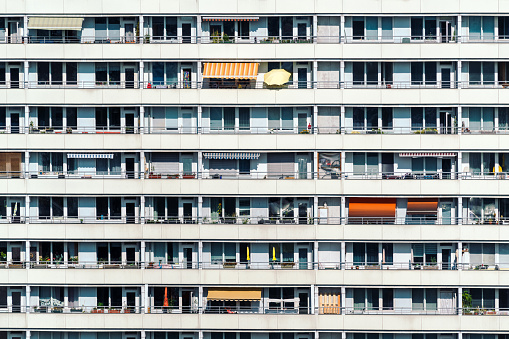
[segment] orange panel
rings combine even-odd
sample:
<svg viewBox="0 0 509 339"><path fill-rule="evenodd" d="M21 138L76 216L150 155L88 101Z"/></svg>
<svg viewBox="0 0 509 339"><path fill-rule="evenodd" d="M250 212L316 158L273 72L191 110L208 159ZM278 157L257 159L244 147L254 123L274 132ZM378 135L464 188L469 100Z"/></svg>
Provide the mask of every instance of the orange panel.
<svg viewBox="0 0 509 339"><path fill-rule="evenodd" d="M395 217L396 205L396 198L349 198L349 217L391 217Z"/></svg>
<svg viewBox="0 0 509 339"><path fill-rule="evenodd" d="M256 79L258 72L259 63L205 63L203 69L203 78L215 78L238 79Z"/></svg>
<svg viewBox="0 0 509 339"><path fill-rule="evenodd" d="M435 213L437 212L438 204L438 199L420 198L416 198L414 199L408 199L407 208L407 213L412 213L431 212Z"/></svg>

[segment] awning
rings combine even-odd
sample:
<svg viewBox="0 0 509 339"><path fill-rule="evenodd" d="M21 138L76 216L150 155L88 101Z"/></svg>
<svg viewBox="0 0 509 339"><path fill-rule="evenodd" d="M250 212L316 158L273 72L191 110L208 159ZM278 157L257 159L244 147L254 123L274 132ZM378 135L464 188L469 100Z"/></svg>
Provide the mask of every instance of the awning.
<svg viewBox="0 0 509 339"><path fill-rule="evenodd" d="M233 17L225 16L213 16L209 17L202 17L202 21L255 21L259 20L259 17L252 16L246 17L241 17L243 16L237 17L238 16Z"/></svg>
<svg viewBox="0 0 509 339"><path fill-rule="evenodd" d="M104 158L109 159L113 159L113 157L114 155L110 153L97 153L93 154L79 153L68 153L67 156L67 158L78 158L95 159L99 158L104 159Z"/></svg>
<svg viewBox="0 0 509 339"><path fill-rule="evenodd" d="M408 199L407 208L407 213L414 214L436 214L438 206L438 199L428 198L414 198Z"/></svg>
<svg viewBox="0 0 509 339"><path fill-rule="evenodd" d="M237 79L256 79L258 72L259 63L205 63L203 71L203 78L214 78Z"/></svg>
<svg viewBox="0 0 509 339"><path fill-rule="evenodd" d="M232 160L236 159L247 160L258 159L260 155L260 153L238 152L229 152L225 153L203 153L204 158L207 159L227 159Z"/></svg>
<svg viewBox="0 0 509 339"><path fill-rule="evenodd" d="M28 24L28 29L54 30L74 30L81 31L84 18L72 17L30 17Z"/></svg>
<svg viewBox="0 0 509 339"><path fill-rule="evenodd" d="M455 152L406 152L402 153L398 153L400 157L453 157L457 156Z"/></svg>
<svg viewBox="0 0 509 339"><path fill-rule="evenodd" d="M349 211L348 213L349 217L366 217L389 218L394 218L396 209L396 198L349 198Z"/></svg>
<svg viewBox="0 0 509 339"><path fill-rule="evenodd" d="M234 300L238 301L247 300L245 301L254 300L261 300L261 290L246 289L238 288L232 288L230 289L209 289L207 297L207 300Z"/></svg>

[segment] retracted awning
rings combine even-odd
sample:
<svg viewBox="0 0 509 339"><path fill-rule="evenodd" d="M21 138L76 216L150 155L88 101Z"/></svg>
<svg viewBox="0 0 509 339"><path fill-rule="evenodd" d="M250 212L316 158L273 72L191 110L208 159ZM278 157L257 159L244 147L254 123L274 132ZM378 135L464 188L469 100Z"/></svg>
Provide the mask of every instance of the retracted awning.
<svg viewBox="0 0 509 339"><path fill-rule="evenodd" d="M253 300L261 300L261 290L246 289L236 288L232 288L230 289L211 289L208 291L207 300L234 300L239 301L244 300L248 301Z"/></svg>
<svg viewBox="0 0 509 339"><path fill-rule="evenodd" d="M81 31L84 18L74 17L29 17L28 28L29 29L54 30L74 30Z"/></svg>
<svg viewBox="0 0 509 339"><path fill-rule="evenodd" d="M438 206L438 199L428 198L414 198L408 199L407 206L407 213L420 214L436 214Z"/></svg>
<svg viewBox="0 0 509 339"><path fill-rule="evenodd" d="M237 160L235 159L247 160L258 159L260 155L260 153L240 152L228 152L224 153L204 153L204 158L207 159L220 159Z"/></svg>
<svg viewBox="0 0 509 339"><path fill-rule="evenodd" d="M203 78L213 78L236 79L256 79L258 72L259 63L205 63L203 71Z"/></svg>
<svg viewBox="0 0 509 339"><path fill-rule="evenodd" d="M67 158L76 158L95 159L99 158L104 159L104 158L108 159L113 159L113 157L114 155L110 153L97 153L93 154L81 153L68 153L67 156Z"/></svg>
<svg viewBox="0 0 509 339"><path fill-rule="evenodd" d="M457 156L455 152L406 152L402 153L398 153L400 157L453 157Z"/></svg>
<svg viewBox="0 0 509 339"><path fill-rule="evenodd" d="M211 16L209 17L202 17L202 21L255 21L259 20L259 17L252 16L246 17L238 16L240 17L234 16Z"/></svg>
<svg viewBox="0 0 509 339"><path fill-rule="evenodd" d="M350 198L349 203L349 211L348 213L349 217L362 217L385 218L391 218L395 217L396 205L396 198Z"/></svg>

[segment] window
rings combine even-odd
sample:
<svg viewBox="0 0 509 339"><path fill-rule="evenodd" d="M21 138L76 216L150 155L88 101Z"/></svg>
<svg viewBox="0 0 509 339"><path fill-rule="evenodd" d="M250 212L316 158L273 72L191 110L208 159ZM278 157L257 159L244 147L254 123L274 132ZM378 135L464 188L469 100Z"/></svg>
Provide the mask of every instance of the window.
<svg viewBox="0 0 509 339"><path fill-rule="evenodd" d="M249 130L250 128L250 108L242 107L240 108L239 109L239 129L242 130Z"/></svg>
<svg viewBox="0 0 509 339"><path fill-rule="evenodd" d="M120 130L120 117L121 113L120 111L120 107L96 107L95 112L95 118L96 128L100 130Z"/></svg>
<svg viewBox="0 0 509 339"><path fill-rule="evenodd" d="M472 308L476 308L493 310L495 307L495 289L486 288L480 289L482 288L474 288L469 291L472 297Z"/></svg>
<svg viewBox="0 0 509 339"><path fill-rule="evenodd" d="M431 289L413 288L412 291L412 311L437 311L437 289Z"/></svg>
<svg viewBox="0 0 509 339"><path fill-rule="evenodd" d="M76 197L67 197L67 217L70 218L78 218L78 198Z"/></svg>
<svg viewBox="0 0 509 339"><path fill-rule="evenodd" d="M212 263L218 264L224 262L236 262L236 243L211 243L211 257Z"/></svg>
<svg viewBox="0 0 509 339"><path fill-rule="evenodd" d="M489 266L491 265L495 265L495 243L472 243L469 245L470 257L470 264L474 267L481 265Z"/></svg>
<svg viewBox="0 0 509 339"><path fill-rule="evenodd" d="M232 131L235 130L236 124L236 108L232 107L226 107L222 108L218 107L210 107L210 130L228 130ZM243 130L249 129L249 109L247 109L247 118L246 115L246 110L239 110L239 125L241 125Z"/></svg>
<svg viewBox="0 0 509 339"><path fill-rule="evenodd" d="M37 69L38 85L62 85L62 62L37 62Z"/></svg>
<svg viewBox="0 0 509 339"><path fill-rule="evenodd" d="M96 197L96 216L98 220L121 219L121 197Z"/></svg>
<svg viewBox="0 0 509 339"><path fill-rule="evenodd" d="M385 40L389 40L393 39L393 18L391 17L382 17L382 39Z"/></svg>
<svg viewBox="0 0 509 339"><path fill-rule="evenodd" d="M468 153L469 161L470 173L473 173L475 175L494 175L495 165L495 153Z"/></svg>
<svg viewBox="0 0 509 339"><path fill-rule="evenodd" d="M250 174L250 160L248 159L240 159L239 162L239 174Z"/></svg>
<svg viewBox="0 0 509 339"><path fill-rule="evenodd" d="M383 107L382 110L382 129L385 130L392 130L393 126L393 109L390 107Z"/></svg>
<svg viewBox="0 0 509 339"><path fill-rule="evenodd" d="M239 198L239 216L243 217L244 216L250 216L250 199L248 198Z"/></svg>
<svg viewBox="0 0 509 339"><path fill-rule="evenodd" d="M95 65L95 75L96 85L120 85L120 63L116 63L97 62Z"/></svg>
<svg viewBox="0 0 509 339"><path fill-rule="evenodd" d="M493 85L495 80L495 74L494 67L495 67L493 62L469 62L468 66L469 68L469 85Z"/></svg>
<svg viewBox="0 0 509 339"><path fill-rule="evenodd" d="M379 260L378 259L378 243L364 243L353 243L353 264L357 266L358 265L378 265Z"/></svg>
<svg viewBox="0 0 509 339"><path fill-rule="evenodd" d="M437 244L433 243L425 243L427 244L419 243L413 243L412 246L413 264L435 265L437 261Z"/></svg>
<svg viewBox="0 0 509 339"><path fill-rule="evenodd" d="M466 109L466 112L469 119L469 123L468 127L470 131L489 131L493 132L495 128L494 123L494 114L495 116L494 108L490 107L483 107L485 108L477 107L471 107ZM505 124L505 116L504 109L501 115L499 110L499 125L500 123L500 117L502 117L503 124Z"/></svg>
<svg viewBox="0 0 509 339"><path fill-rule="evenodd" d="M352 64L353 70L352 68L353 74L353 85L378 85L378 62L353 62ZM390 78L393 76L391 75L388 77Z"/></svg>
<svg viewBox="0 0 509 339"><path fill-rule="evenodd" d="M490 17L470 16L469 18L468 16L469 37L470 40L494 40L494 17Z"/></svg>
<svg viewBox="0 0 509 339"><path fill-rule="evenodd" d="M499 16L498 19L498 38L501 39L509 39L509 17L501 16Z"/></svg>
<svg viewBox="0 0 509 339"><path fill-rule="evenodd" d="M39 128L54 129L63 129L63 108L59 107L37 107L37 125Z"/></svg>
<svg viewBox="0 0 509 339"><path fill-rule="evenodd" d="M422 40L423 38L423 17L412 17L411 20L411 39L414 40Z"/></svg>
<svg viewBox="0 0 509 339"><path fill-rule="evenodd" d="M423 62L412 62L411 65L411 84L414 85L422 85L423 83Z"/></svg>
<svg viewBox="0 0 509 339"><path fill-rule="evenodd" d="M379 124L378 119L379 109L371 107L352 107L353 129L356 130L360 130L375 131L379 129Z"/></svg>
<svg viewBox="0 0 509 339"><path fill-rule="evenodd" d="M271 130L293 130L293 107L269 107L268 110L268 128Z"/></svg>

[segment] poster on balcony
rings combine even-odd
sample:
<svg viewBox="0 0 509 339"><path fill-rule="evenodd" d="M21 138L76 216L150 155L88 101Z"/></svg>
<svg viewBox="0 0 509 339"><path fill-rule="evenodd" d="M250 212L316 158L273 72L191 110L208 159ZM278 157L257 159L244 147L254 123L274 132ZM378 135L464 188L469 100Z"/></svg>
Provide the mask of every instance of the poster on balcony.
<svg viewBox="0 0 509 339"><path fill-rule="evenodd" d="M319 160L318 169L318 177L321 179L340 179L341 163L341 153L337 152L329 152L327 153L319 153L318 156Z"/></svg>

